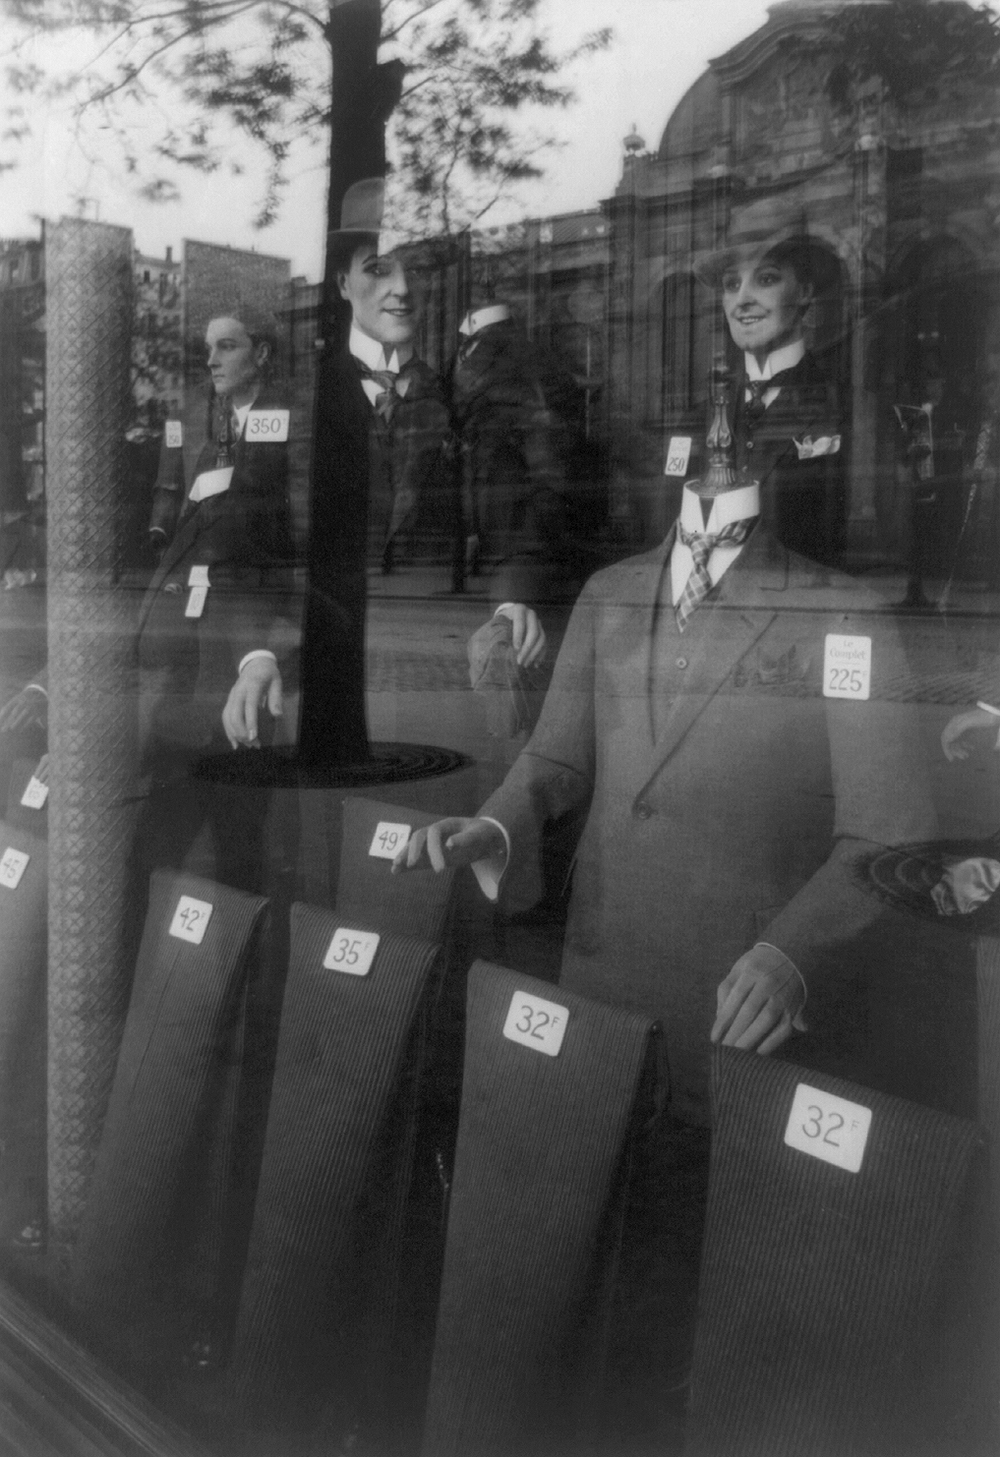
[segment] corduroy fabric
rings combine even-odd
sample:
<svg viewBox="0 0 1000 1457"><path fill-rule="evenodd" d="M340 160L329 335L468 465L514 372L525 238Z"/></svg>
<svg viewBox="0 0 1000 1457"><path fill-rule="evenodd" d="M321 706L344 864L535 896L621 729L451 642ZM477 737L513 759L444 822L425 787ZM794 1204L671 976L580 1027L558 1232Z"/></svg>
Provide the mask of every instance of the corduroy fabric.
<svg viewBox="0 0 1000 1457"><path fill-rule="evenodd" d="M292 908L292 944L268 1123L246 1270L229 1369L229 1390L236 1409L259 1421L307 1419L315 1401L350 1404L350 1354L339 1341L355 1277L352 1265L357 1208L380 1148L380 1134L403 1069L410 1034L438 948L415 939L383 933L371 970L363 978L323 969L322 961L343 916L296 903Z"/></svg>
<svg viewBox="0 0 1000 1457"><path fill-rule="evenodd" d="M409 824L413 830L433 824L440 816L360 797L346 797L343 802L342 837L336 908L348 925L413 937L437 944L444 938L454 874L450 869L434 875L391 875L391 861L368 854L379 821Z"/></svg>
<svg viewBox="0 0 1000 1457"><path fill-rule="evenodd" d="M932 1327L943 1274L958 1232L960 1207L980 1135L969 1122L770 1058L718 1047L713 1060L714 1137L687 1447L688 1457L881 1457L914 1452L920 1397L918 1364ZM796 1087L803 1082L869 1108L873 1115L861 1170L853 1173L786 1146L784 1136Z"/></svg>
<svg viewBox="0 0 1000 1457"><path fill-rule="evenodd" d="M0 887L0 1147L3 1151L0 1167L0 1234L11 1235L27 1223L40 1219L44 1206L46 1111L46 990L48 861L46 841L8 823L0 822L0 858L9 847L30 857L17 888Z"/></svg>
<svg viewBox="0 0 1000 1457"><path fill-rule="evenodd" d="M572 1335L572 1316L585 1292L599 1230L621 1155L653 1025L637 1013L607 1006L480 960L469 973L464 1082L439 1310L423 1448L426 1457L461 1457L489 1453L512 1457L535 1436L546 1404L561 1376L552 1357ZM569 1009L564 1041L557 1057L546 1056L502 1036L511 1000L518 991L556 1002Z"/></svg>
<svg viewBox="0 0 1000 1457"><path fill-rule="evenodd" d="M174 1263L183 1263L184 1251L164 1248L187 1170L204 1136L218 1137L216 1100L224 1095L240 1017L250 949L267 901L184 872L158 871L151 876L150 899L120 1054L74 1263L73 1292L101 1338L126 1348L136 1361L145 1353L130 1346L132 1327L147 1320L165 1328L169 1315L160 1302L179 1275ZM169 935L169 927L181 895L211 903L213 911L200 946Z"/></svg>

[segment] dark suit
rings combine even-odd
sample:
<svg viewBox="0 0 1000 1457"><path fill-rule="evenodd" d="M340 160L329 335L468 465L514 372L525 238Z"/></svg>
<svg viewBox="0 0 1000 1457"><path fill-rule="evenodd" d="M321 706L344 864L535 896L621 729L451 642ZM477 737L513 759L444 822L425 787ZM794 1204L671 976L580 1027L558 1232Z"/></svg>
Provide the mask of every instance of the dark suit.
<svg viewBox="0 0 1000 1457"><path fill-rule="evenodd" d="M370 458L369 517L370 549L379 552L401 535L412 530L441 472L444 445L449 433L449 418L442 385L433 370L420 359L412 358L400 369L396 383L396 397L388 419L369 404Z"/></svg>

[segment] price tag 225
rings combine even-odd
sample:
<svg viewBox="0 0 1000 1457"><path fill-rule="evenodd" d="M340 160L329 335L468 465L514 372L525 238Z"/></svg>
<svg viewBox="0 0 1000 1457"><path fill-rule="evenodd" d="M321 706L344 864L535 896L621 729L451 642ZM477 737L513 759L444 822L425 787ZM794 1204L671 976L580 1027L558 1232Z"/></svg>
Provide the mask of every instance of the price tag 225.
<svg viewBox="0 0 1000 1457"><path fill-rule="evenodd" d="M517 991L512 998L503 1029L504 1037L551 1057L555 1057L559 1053L568 1023L568 1008L528 993Z"/></svg>
<svg viewBox="0 0 1000 1457"><path fill-rule="evenodd" d="M872 1118L871 1109L805 1084L798 1084L784 1136L785 1145L853 1172L858 1172L862 1164Z"/></svg>
<svg viewBox="0 0 1000 1457"><path fill-rule="evenodd" d="M368 853L370 857L394 859L397 853L407 845L411 832L411 825L386 822L378 822Z"/></svg>
<svg viewBox="0 0 1000 1457"><path fill-rule="evenodd" d="M827 634L825 638L823 675L823 695L828 697L867 700L870 696L872 660L872 639L867 636L855 636L835 634Z"/></svg>
<svg viewBox="0 0 1000 1457"><path fill-rule="evenodd" d="M341 927L335 931L323 961L323 969L340 971L351 975L364 976L369 972L380 940L379 934Z"/></svg>
<svg viewBox="0 0 1000 1457"><path fill-rule="evenodd" d="M13 890L17 887L29 862L30 857L27 853L8 847L0 858L0 884Z"/></svg>
<svg viewBox="0 0 1000 1457"><path fill-rule="evenodd" d="M200 946L213 911L212 904L189 896L181 896L179 900L169 928L169 935Z"/></svg>

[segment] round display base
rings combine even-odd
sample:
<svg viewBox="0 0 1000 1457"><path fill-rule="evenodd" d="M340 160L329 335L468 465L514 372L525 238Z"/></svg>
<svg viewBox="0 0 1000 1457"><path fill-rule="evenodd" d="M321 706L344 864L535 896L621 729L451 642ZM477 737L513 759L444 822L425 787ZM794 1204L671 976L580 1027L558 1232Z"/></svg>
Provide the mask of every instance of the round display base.
<svg viewBox="0 0 1000 1457"><path fill-rule="evenodd" d="M300 788L304 789L369 787L439 777L473 762L460 752L436 746L390 741L370 743L370 758L346 764L302 762L293 749L238 750L234 753L211 756L201 761L194 771L195 777L230 786L270 788Z"/></svg>

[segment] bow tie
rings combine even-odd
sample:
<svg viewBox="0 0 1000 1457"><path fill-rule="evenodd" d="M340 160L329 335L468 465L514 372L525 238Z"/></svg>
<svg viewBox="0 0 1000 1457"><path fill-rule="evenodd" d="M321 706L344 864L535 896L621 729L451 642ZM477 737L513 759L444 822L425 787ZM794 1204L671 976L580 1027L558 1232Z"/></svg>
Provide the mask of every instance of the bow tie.
<svg viewBox="0 0 1000 1457"><path fill-rule="evenodd" d="M794 373L796 366L792 366L777 372L767 379L746 380L746 389L751 397L744 404L745 413L752 418L759 418L765 411L764 395L770 390L779 388L787 381L789 376Z"/></svg>
<svg viewBox="0 0 1000 1457"><path fill-rule="evenodd" d="M355 362L362 378L372 379L380 388L375 401L375 408L380 417L388 423L390 422L399 398L396 388L398 373L386 369L380 370L372 369L363 361L355 357Z"/></svg>

